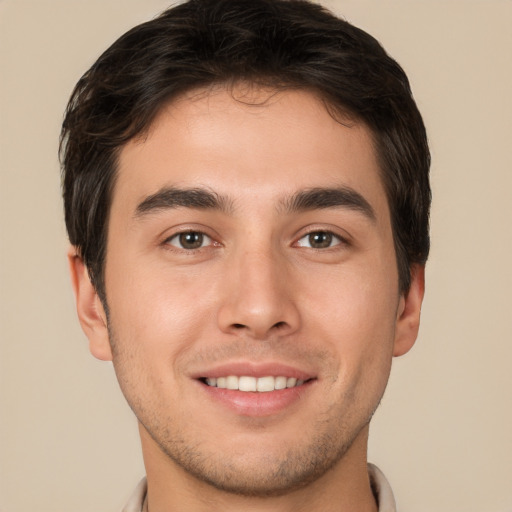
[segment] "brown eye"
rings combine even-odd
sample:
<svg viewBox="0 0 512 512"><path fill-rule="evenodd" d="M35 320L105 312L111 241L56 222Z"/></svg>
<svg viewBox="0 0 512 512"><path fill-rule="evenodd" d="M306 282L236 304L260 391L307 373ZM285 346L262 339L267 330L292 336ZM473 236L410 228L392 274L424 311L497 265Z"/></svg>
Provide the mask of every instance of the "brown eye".
<svg viewBox="0 0 512 512"><path fill-rule="evenodd" d="M298 245L302 247L307 247L317 249L324 249L332 247L340 244L341 242L340 238L332 233L327 231L316 231L308 234L303 237L298 241Z"/></svg>
<svg viewBox="0 0 512 512"><path fill-rule="evenodd" d="M316 233L311 233L308 237L310 246L314 248L323 248L330 247L332 242L333 237L331 233L323 232L318 232Z"/></svg>
<svg viewBox="0 0 512 512"><path fill-rule="evenodd" d="M175 235L169 239L167 243L173 246L181 249L190 250L198 249L207 245L211 244L212 240L208 236L203 233L190 231L191 232L183 232Z"/></svg>

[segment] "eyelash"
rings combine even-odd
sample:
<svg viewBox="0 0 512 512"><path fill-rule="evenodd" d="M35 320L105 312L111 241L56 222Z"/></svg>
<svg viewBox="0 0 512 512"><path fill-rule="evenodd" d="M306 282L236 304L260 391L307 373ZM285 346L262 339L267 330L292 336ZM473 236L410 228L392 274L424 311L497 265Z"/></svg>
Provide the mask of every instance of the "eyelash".
<svg viewBox="0 0 512 512"><path fill-rule="evenodd" d="M210 236L203 232L198 230L189 230L176 233L164 240L164 244L172 247L178 250L183 250L187 252L197 251L205 248L209 246L219 246L220 244L214 241ZM328 230L317 229L309 232L300 237L294 244L295 246L307 248L319 251L331 249L340 245L349 245L346 239ZM313 236L321 236L326 238L324 247L312 247ZM189 247L185 247L186 237L195 236L197 246ZM306 243L302 242L304 240L308 241ZM323 243L321 239L319 243ZM194 245L194 240L191 244Z"/></svg>
<svg viewBox="0 0 512 512"><path fill-rule="evenodd" d="M318 230L313 230L307 233L297 240L296 244L300 247L304 247L316 250L324 250L331 249L340 245L347 245L348 243L346 239L342 237L331 231L323 229L316 229ZM311 245L312 237L320 235L327 237L328 246L323 247L312 247ZM309 245L304 245L300 242L305 239L309 241ZM334 244L331 242L336 242Z"/></svg>
<svg viewBox="0 0 512 512"><path fill-rule="evenodd" d="M165 245L169 245L179 250L190 251L196 251L204 248L208 246L217 244L219 243L214 242L212 238L203 232L198 230L189 230L176 233L173 235L167 238L164 242ZM195 235L200 238L200 245L197 247L183 247L184 237ZM208 242L207 245L202 245L205 240ZM173 243L174 240L178 243Z"/></svg>

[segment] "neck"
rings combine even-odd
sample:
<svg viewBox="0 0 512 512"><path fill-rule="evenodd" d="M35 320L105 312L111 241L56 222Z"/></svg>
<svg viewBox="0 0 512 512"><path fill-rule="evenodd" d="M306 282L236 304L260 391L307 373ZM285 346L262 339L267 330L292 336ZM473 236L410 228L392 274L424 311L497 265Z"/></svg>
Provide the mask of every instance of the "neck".
<svg viewBox="0 0 512 512"><path fill-rule="evenodd" d="M186 510L190 512L237 512L241 510L249 512L339 512L377 512L378 508L371 489L366 462L366 453L368 434L368 428L363 429L344 456L331 469L314 481L298 489L292 489L279 495L265 496L249 496L239 495L217 489L191 475L164 454L142 426L141 437L148 484L148 493L146 498L149 512L164 512Z"/></svg>

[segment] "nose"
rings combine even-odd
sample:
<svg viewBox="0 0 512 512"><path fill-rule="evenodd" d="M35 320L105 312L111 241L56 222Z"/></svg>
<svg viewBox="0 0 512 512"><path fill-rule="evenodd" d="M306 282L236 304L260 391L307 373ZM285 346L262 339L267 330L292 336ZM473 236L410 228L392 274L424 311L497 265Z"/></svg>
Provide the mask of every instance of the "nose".
<svg viewBox="0 0 512 512"><path fill-rule="evenodd" d="M261 340L290 335L300 327L300 315L297 306L295 292L292 281L287 270L285 261L268 251L242 255L227 263L228 268L223 281L223 300L218 312L218 325L223 332L242 335Z"/></svg>

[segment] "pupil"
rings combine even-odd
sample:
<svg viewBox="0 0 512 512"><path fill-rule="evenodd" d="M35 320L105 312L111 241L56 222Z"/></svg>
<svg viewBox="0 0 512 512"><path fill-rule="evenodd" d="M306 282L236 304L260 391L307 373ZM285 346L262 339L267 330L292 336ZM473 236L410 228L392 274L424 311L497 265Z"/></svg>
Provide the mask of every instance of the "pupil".
<svg viewBox="0 0 512 512"><path fill-rule="evenodd" d="M311 247L318 248L326 248L330 246L332 242L332 234L325 232L317 232L309 235L309 242Z"/></svg>
<svg viewBox="0 0 512 512"><path fill-rule="evenodd" d="M186 249L195 249L201 247L203 240L203 236L201 233L189 232L180 234L180 244Z"/></svg>

